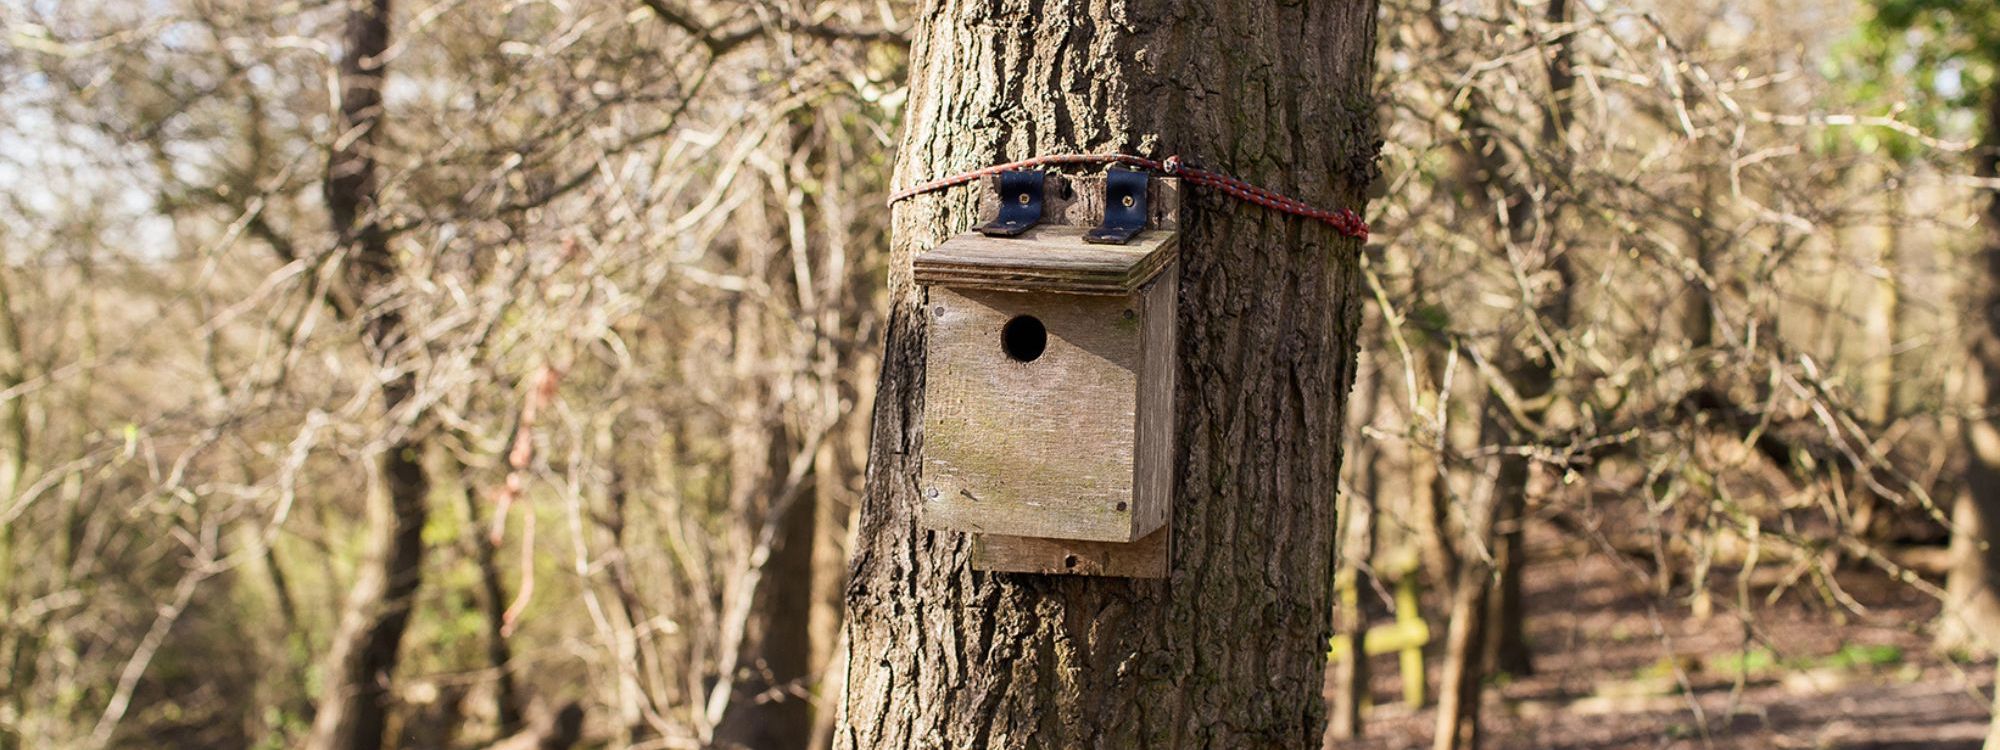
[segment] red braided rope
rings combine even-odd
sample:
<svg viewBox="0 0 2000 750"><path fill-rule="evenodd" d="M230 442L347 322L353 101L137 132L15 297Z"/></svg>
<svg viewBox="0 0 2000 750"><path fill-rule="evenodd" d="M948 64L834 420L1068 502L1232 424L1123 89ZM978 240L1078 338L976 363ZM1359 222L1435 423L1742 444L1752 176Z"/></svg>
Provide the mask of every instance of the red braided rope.
<svg viewBox="0 0 2000 750"><path fill-rule="evenodd" d="M922 183L892 194L888 201L891 205L913 196L962 184L1006 171L1058 165L1105 165L1118 164L1181 178L1192 184L1213 187L1232 197L1273 210L1326 223L1344 235L1366 242L1370 233L1367 223L1350 209L1323 210L1299 200L1227 175L1187 165L1177 156L1170 156L1162 161L1124 154L1051 154L977 169Z"/></svg>

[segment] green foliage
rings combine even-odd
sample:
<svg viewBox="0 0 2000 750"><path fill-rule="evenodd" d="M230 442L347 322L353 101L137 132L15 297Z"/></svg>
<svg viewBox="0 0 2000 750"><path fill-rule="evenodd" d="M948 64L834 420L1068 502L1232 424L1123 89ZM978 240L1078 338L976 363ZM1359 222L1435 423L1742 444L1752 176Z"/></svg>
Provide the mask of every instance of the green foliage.
<svg viewBox="0 0 2000 750"><path fill-rule="evenodd" d="M1875 16L1869 27L1884 31L1924 31L1936 38L1963 45L1960 54L1982 56L1989 62L2000 61L2000 3L1992 0L1874 0Z"/></svg>
<svg viewBox="0 0 2000 750"><path fill-rule="evenodd" d="M1745 651L1732 652L1712 657L1708 660L1708 668L1723 674L1760 674L1776 666L1777 660L1773 652L1765 648L1756 648Z"/></svg>
<svg viewBox="0 0 2000 750"><path fill-rule="evenodd" d="M310 717L290 710L280 704L265 707L262 717L265 726L268 731L256 740L256 744L252 745L253 750L280 750L290 746L290 740L304 735L310 728Z"/></svg>
<svg viewBox="0 0 2000 750"><path fill-rule="evenodd" d="M1419 303L1412 306L1408 313L1412 335L1421 337L1412 343L1434 344L1445 340L1444 332L1450 331L1452 323L1450 312L1442 305L1425 303Z"/></svg>
<svg viewBox="0 0 2000 750"><path fill-rule="evenodd" d="M1882 645L1868 646L1849 644L1844 646L1837 652L1825 658L1822 662L1827 666L1841 668L1879 667L1901 662L1904 656L1901 648L1893 645Z"/></svg>
<svg viewBox="0 0 2000 750"><path fill-rule="evenodd" d="M1845 97L1864 114L1892 116L1925 132L1962 138L1979 126L1973 114L1994 85L1996 67L2000 67L2000 3L1993 0L1870 0L1874 12L1836 56L1825 62L1822 73L1832 80L1849 82ZM1882 148L1898 159L1912 158L1920 145L1909 136L1884 129L1870 128L1850 131L1856 146L1866 152Z"/></svg>
<svg viewBox="0 0 2000 750"><path fill-rule="evenodd" d="M1844 671L1871 669L1901 663L1905 657L1903 650L1895 645L1872 645L1845 644L1835 652L1819 656L1804 656L1780 659L1773 651L1762 647L1707 657L1702 660L1701 666L1704 671L1725 675L1743 674L1755 677L1767 677L1779 671L1802 671L1818 669L1830 669Z"/></svg>

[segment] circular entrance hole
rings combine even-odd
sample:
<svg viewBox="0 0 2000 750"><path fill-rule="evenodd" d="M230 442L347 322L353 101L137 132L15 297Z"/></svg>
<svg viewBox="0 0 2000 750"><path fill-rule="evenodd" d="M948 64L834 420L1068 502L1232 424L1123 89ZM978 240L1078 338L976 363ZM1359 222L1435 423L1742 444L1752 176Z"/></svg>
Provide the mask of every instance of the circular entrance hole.
<svg viewBox="0 0 2000 750"><path fill-rule="evenodd" d="M1004 325L1001 334L1001 343L1003 350L1010 359L1023 363L1035 361L1044 353L1047 343L1047 333L1044 324L1037 318L1027 315L1021 315L1013 318Z"/></svg>

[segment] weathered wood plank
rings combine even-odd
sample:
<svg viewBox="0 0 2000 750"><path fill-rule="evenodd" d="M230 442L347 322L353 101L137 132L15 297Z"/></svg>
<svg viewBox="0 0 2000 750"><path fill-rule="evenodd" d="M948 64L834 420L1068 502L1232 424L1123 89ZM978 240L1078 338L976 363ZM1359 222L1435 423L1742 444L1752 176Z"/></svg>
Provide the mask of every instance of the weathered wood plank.
<svg viewBox="0 0 2000 750"><path fill-rule="evenodd" d="M1140 391L1138 395L1138 419L1136 424L1134 494L1135 526L1154 529L1168 523L1171 510L1175 472L1175 427L1174 400L1177 372L1177 297L1179 286L1179 265L1170 264L1138 297L1142 324Z"/></svg>
<svg viewBox="0 0 2000 750"><path fill-rule="evenodd" d="M1041 538L992 534L974 534L973 568L986 571L1147 578L1167 578L1172 529L1171 519L1174 472L1174 394L1177 365L1177 319L1174 296L1178 291L1178 263L1167 267L1143 293L1139 302L1147 308L1140 355L1142 369L1152 376L1144 377L1137 407L1134 489L1139 526L1159 528L1139 540L1125 543Z"/></svg>
<svg viewBox="0 0 2000 750"><path fill-rule="evenodd" d="M929 301L930 322L923 472L924 520L930 526L971 532L1106 541L1133 541L1155 530L1165 517L1154 508L1138 509L1136 501L1158 502L1158 496L1138 497L1134 489L1143 336L1136 297L1029 294L933 287ZM1046 332L1044 349L1030 361L1019 361L1002 346L1002 330L1016 317L1034 318Z"/></svg>
<svg viewBox="0 0 2000 750"><path fill-rule="evenodd" d="M915 280L920 284L1010 291L1130 295L1177 258L1178 234L1169 231L1148 230L1128 245L1103 245L1083 242L1083 228L1041 225L1015 237L990 237L974 232L960 234L914 260Z"/></svg>
<svg viewBox="0 0 2000 750"><path fill-rule="evenodd" d="M1117 543L990 535L977 535L973 541L972 564L975 569L987 571L1044 574L1065 574L1139 578L1166 578L1169 572L1171 528L1164 527L1135 542Z"/></svg>

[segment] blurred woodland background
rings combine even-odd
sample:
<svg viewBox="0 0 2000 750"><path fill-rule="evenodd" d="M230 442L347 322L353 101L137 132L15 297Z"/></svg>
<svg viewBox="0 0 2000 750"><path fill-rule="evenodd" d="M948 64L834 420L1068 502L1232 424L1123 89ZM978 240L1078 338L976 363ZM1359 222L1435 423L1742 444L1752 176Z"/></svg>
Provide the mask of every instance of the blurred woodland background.
<svg viewBox="0 0 2000 750"><path fill-rule="evenodd" d="M897 0L453 0L258 2L243 0L0 1L0 749L128 747L395 747L826 748L842 660L843 579L884 329L888 210L915 5ZM2000 377L2000 174L2000 4L1982 0L1709 0L1631 4L1578 0L1382 0L1377 73L1383 176L1370 203L1363 336L1341 484L1342 570L1328 685L1330 747L1977 747L1985 736L2000 622L2000 552L1981 541L2000 524L2000 429L1984 383Z"/></svg>

